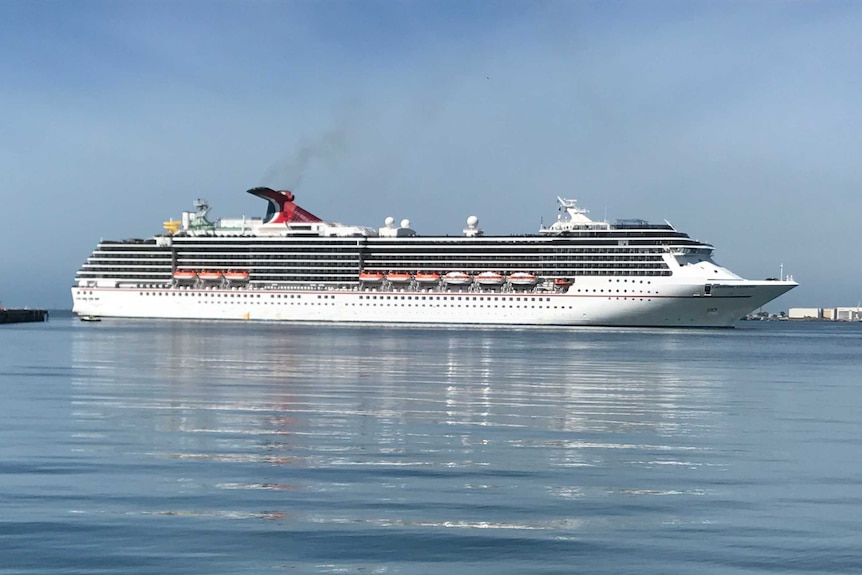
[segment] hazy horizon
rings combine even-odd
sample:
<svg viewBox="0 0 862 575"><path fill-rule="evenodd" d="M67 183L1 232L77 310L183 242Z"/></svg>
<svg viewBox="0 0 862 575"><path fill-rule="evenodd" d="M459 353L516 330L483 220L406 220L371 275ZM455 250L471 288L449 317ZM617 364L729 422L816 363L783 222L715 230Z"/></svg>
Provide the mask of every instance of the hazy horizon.
<svg viewBox="0 0 862 575"><path fill-rule="evenodd" d="M74 274L100 240L151 236L201 198L209 200L213 217L262 216L266 205L244 191L259 185L295 191L298 204L325 220L379 227L385 217L408 218L420 234L459 234L468 215L477 215L486 234L530 233L556 217L556 196L576 198L594 219L638 218L670 222L678 229L715 246L715 261L752 280L790 273L801 285L765 308L856 306L862 298L862 271L855 252L862 200L858 154L862 140L862 80L856 63L862 51L862 4L851 2L402 2L134 1L6 2L0 5L0 166L3 206L0 302L9 307L70 308Z"/></svg>

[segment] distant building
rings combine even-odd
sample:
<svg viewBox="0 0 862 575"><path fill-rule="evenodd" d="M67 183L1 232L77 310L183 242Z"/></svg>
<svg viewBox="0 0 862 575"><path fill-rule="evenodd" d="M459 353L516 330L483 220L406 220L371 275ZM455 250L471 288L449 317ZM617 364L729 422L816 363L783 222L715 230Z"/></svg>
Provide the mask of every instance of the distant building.
<svg viewBox="0 0 862 575"><path fill-rule="evenodd" d="M836 320L837 315L836 312L836 308L823 308L822 315L823 319L830 320Z"/></svg>
<svg viewBox="0 0 862 575"><path fill-rule="evenodd" d="M836 316L834 319L838 321L862 321L862 307L839 307L835 309Z"/></svg>
<svg viewBox="0 0 862 575"><path fill-rule="evenodd" d="M789 308L788 315L789 319L823 319L822 308Z"/></svg>

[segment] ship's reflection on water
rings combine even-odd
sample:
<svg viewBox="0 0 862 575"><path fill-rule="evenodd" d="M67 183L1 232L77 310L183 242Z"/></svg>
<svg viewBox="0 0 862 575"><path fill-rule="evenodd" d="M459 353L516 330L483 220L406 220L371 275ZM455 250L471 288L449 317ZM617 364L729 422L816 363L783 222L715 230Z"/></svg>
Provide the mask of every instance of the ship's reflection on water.
<svg viewBox="0 0 862 575"><path fill-rule="evenodd" d="M140 426L141 437L155 438L159 432L178 434L182 446L215 447L214 458L229 448L254 458L262 449L283 451L287 462L321 464L345 462L346 453L360 454L363 461L373 453L398 446L403 455L420 463L442 448L456 463L468 443L473 456L503 429L502 443L509 446L558 445L545 454L571 450L590 451L595 446L661 449L662 438L684 438L715 432L721 415L712 412L724 387L692 352L689 332L665 330L471 330L375 327L345 328L217 323L121 322L102 330L77 333L73 343L76 400L82 412L120 418L129 425ZM653 440L639 446L623 440L629 434Z"/></svg>
<svg viewBox="0 0 862 575"><path fill-rule="evenodd" d="M80 331L73 340L75 416L88 431L78 438L78 448L151 465L188 464L185 492L206 489L279 493L268 505L281 510L237 509L225 515L315 521L363 521L381 524L548 527L574 526L572 510L533 524L524 512L597 493L666 494L685 491L654 481L627 483L627 478L648 469L693 469L712 464L700 438L721 431L724 383L692 360L691 332L628 330L541 330L291 326L264 324L141 322L107 322L97 330ZM143 509L147 513L210 515L212 509ZM513 517L483 517L482 506L503 509L514 501ZM217 482L194 478L204 464L219 466ZM325 503L312 493L338 495Z"/></svg>

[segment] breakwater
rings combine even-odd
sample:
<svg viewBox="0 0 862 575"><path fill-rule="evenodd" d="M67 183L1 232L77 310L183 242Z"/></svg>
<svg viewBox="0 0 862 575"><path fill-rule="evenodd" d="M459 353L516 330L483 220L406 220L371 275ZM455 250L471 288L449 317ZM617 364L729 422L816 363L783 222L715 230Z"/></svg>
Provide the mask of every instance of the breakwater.
<svg viewBox="0 0 862 575"><path fill-rule="evenodd" d="M48 314L47 310L37 309L0 309L0 324L31 322L43 322L48 318Z"/></svg>

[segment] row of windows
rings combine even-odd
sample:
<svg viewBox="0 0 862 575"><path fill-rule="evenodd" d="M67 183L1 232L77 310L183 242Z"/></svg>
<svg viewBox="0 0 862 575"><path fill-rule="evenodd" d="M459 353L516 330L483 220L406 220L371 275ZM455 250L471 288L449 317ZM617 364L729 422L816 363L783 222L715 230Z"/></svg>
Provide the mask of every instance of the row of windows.
<svg viewBox="0 0 862 575"><path fill-rule="evenodd" d="M603 266L593 264L577 268L573 267L550 269L544 270L542 275L559 276L606 275L623 275L642 276L671 275L670 270L651 267L643 264L628 266L623 265ZM357 273L355 269L351 268L340 273L333 271L329 273L319 273L315 275L307 275L308 270L294 269L288 271L280 272L273 271L266 273L259 271L252 273L252 280L261 281L343 281L352 282L357 280ZM107 276L114 278L143 277L151 277L167 279L171 278L171 273L163 268L128 268L86 266L78 272L78 276L94 278Z"/></svg>
<svg viewBox="0 0 862 575"><path fill-rule="evenodd" d="M534 252L518 254L502 253L468 253L458 254L448 253L410 255L403 252L366 254L362 259L358 253L347 254L341 253L316 254L283 252L279 253L223 253L203 254L182 252L173 258L168 254L123 253L109 254L94 252L86 261L91 264L106 263L127 263L144 262L169 264L173 260L185 265L205 264L217 264L233 266L246 262L271 262L275 263L310 262L314 265L358 265L361 260L367 265L411 262L416 267L450 267L454 265L466 265L483 266L490 262L511 262L520 264L526 262L560 263L577 262L663 262L661 252L654 253L643 250L635 250L625 253L602 250L558 250L553 253L544 252L538 253Z"/></svg>
<svg viewBox="0 0 862 575"><path fill-rule="evenodd" d="M592 232L588 234L567 236L543 236L533 235L501 236L483 236L467 240L462 236L450 236L431 238L416 236L408 238L402 237L396 239L371 236L359 238L325 238L313 235L302 237L279 236L273 237L247 237L235 240L224 237L208 237L202 238L180 237L174 238L173 243L177 247L203 249L227 246L239 248L296 247L318 248L327 247L343 248L347 247L388 248L396 246L400 249L433 249L459 247L477 247L485 248L556 244L557 245L583 245L613 243L629 240L644 242L677 242L694 241L685 233L667 230L646 233L626 231L614 233L600 232ZM102 246L120 246L137 245L133 243L114 243L102 242Z"/></svg>
<svg viewBox="0 0 862 575"><path fill-rule="evenodd" d="M550 245L561 246L583 246L612 245L627 241L635 245L683 244L692 245L701 244L683 233L666 231L646 232L627 232L622 233L592 232L584 234L574 232L571 237L517 236L501 238L488 237L476 238L466 242L461 236L442 239L406 238L392 239L378 238L340 239L276 237L270 238L257 238L247 237L234 240L223 237L201 238L174 238L173 245L178 249L212 250L227 249L235 250L278 249L296 249L321 251L363 248L371 249L426 250L478 249L516 249ZM118 242L101 242L97 248L105 251L142 250L158 249L153 239ZM167 246L161 249L168 250L172 248ZM597 238L585 240L584 237Z"/></svg>
<svg viewBox="0 0 862 575"><path fill-rule="evenodd" d="M577 254L567 252L551 254L545 253L515 254L448 254L410 255L402 253L390 254L375 253L366 255L363 259L366 263L378 261L387 262L415 262L419 263L438 262L444 266L449 262L474 262L479 266L486 262L525 261L548 262L593 261L663 261L661 254L649 254L643 251L636 251L629 254L602 254L598 249ZM344 262L360 262L359 254L296 254L290 253L268 254L195 254L184 253L177 256L176 261L183 262L223 262L227 265L235 265L239 262L259 262L271 261L275 262L306 261L337 264ZM174 260L167 254L105 254L96 252L87 258L87 262L134 262L143 261L168 263Z"/></svg>
<svg viewBox="0 0 862 575"><path fill-rule="evenodd" d="M336 254L318 255L296 254L212 254L208 255L194 254L180 254L177 258L139 257L132 255L125 257L103 257L91 256L87 261L151 261L166 262L170 261L189 262L223 262L228 265L233 265L239 262L271 262L280 264L284 262L310 262L339 264L345 262L413 262L418 266L436 262L445 267L450 262L472 262L480 266L488 262L549 262L592 261L651 261L660 262L664 260L662 254L651 254L643 251L630 254L603 254L593 251L582 254L565 253L559 254L538 253L520 254L440 254L424 256L413 256L402 254L365 254L363 258L355 254L346 255Z"/></svg>
<svg viewBox="0 0 862 575"><path fill-rule="evenodd" d="M328 254L334 257L355 257L360 251L386 257L404 256L419 258L435 257L445 253L457 257L472 254L476 255L521 257L534 254L538 256L546 253L563 254L573 253L577 254L592 253L615 254L650 253L659 254L663 252L665 245L655 246L622 247L608 246L565 247L541 245L502 246L496 250L493 246L453 245L435 249L403 247L385 249L381 248L363 250L355 249L351 246L344 246L334 251L330 248L325 248L302 246L286 246L276 250L231 248L215 246L207 249L197 249L189 245L178 249L143 246L139 248L115 249L105 249L102 245L94 251L94 255L109 257L129 256L166 257L175 252L179 255L188 257L222 255L229 257L245 256L278 257L286 255L317 257ZM675 242L666 245L702 247L700 242Z"/></svg>
<svg viewBox="0 0 862 575"><path fill-rule="evenodd" d="M457 269L503 269L534 270L597 269L601 268L614 269L641 269L654 268L659 269L668 268L663 260L651 261L645 258L638 261L627 260L603 261L599 258L589 258L593 261L516 261L494 262L490 266L488 261L454 262L436 262L418 265L412 261L406 266L400 261L367 260L361 268L383 270L398 269L434 271ZM82 269L97 269L114 271L131 270L169 271L170 262L149 262L91 261L83 264ZM336 264L316 261L305 264L292 262L292 265L263 265L258 263L253 266L256 271L273 270L296 270L328 268L334 271L357 270L361 267L355 262ZM213 268L250 267L235 261L200 261L184 260L177 263L177 267L188 268Z"/></svg>
<svg viewBox="0 0 862 575"><path fill-rule="evenodd" d="M204 257L191 258L187 257L178 258L178 264L186 267L207 266L222 266L229 267L253 265L260 265L265 262L272 266L282 267L293 264L302 267L320 266L333 267L359 266L360 259L354 258L336 258L304 257L260 258L217 257L213 256L208 258Z"/></svg>
<svg viewBox="0 0 862 575"><path fill-rule="evenodd" d="M492 268L503 267L548 267L597 262L611 264L648 262L656 266L665 265L663 258L646 256L640 257L631 256L627 257L611 258L604 256L581 256L583 257L554 258L511 259L497 258L459 258L419 260L408 258L368 258L364 260L364 267L405 267L416 267L427 269L461 267L475 268L488 267Z"/></svg>
<svg viewBox="0 0 862 575"><path fill-rule="evenodd" d="M595 269L667 269L665 262L635 262L629 261L607 262L598 261L594 262L495 262L490 265L486 262L462 262L456 263L434 262L434 265L405 265L401 262L369 261L361 268L375 270L419 270L440 272L453 269L480 270L541 270L542 275L566 274L566 270ZM253 266L255 272L288 273L295 271L314 270L342 275L348 273L358 273L360 266L354 263L319 265L319 263L299 264L294 263L288 266L262 265L258 264ZM168 273L171 267L169 263L125 262L88 262L82 266L82 271L142 271ZM226 269L234 267L249 268L236 262L200 262L183 261L177 263L177 267L197 269Z"/></svg>
<svg viewBox="0 0 862 575"><path fill-rule="evenodd" d="M442 307L533 309L572 309L573 306L560 305L560 299L553 302L558 305L551 305L551 298L533 297L516 298L486 297L465 297L449 296L360 296L358 302L352 301L341 302L343 306L416 307L441 307L439 302L443 301ZM282 295L272 295L262 300L260 294L226 294L199 292L174 292L156 291L154 292L141 292L140 296L159 297L175 296L184 297L198 297L198 303L215 303L232 298L245 298L246 303L262 305L274 304L273 300L282 299ZM286 305L326 305L336 306L337 302L325 299L332 296L317 296L317 300L301 300L302 295L284 294L283 298ZM630 300L651 301L651 297L634 297L626 295L625 298ZM619 299L620 296L611 296L609 291L608 299ZM606 291L593 289L592 293L603 293ZM583 291L589 293L590 289Z"/></svg>
<svg viewBox="0 0 862 575"><path fill-rule="evenodd" d="M294 286L298 284L314 284L308 288L312 290L314 285L348 287L357 285L356 279L352 276L320 276L258 275L253 278L258 287L264 287L264 283L276 289L287 289L286 282ZM573 278L584 277L605 276L633 278L638 277L667 277L673 274L669 271L612 271L596 270L568 274ZM160 282L159 288L171 284L173 280L170 276L163 274L127 273L123 274L114 273L109 276L118 281L128 280L133 281L151 281ZM95 272L78 272L77 280L95 280L103 278L103 274ZM218 281L213 283L218 286Z"/></svg>
<svg viewBox="0 0 862 575"><path fill-rule="evenodd" d="M430 266L419 268L423 271L432 271L443 272L451 270L476 271L481 271L485 270L509 272L516 271L533 271L543 275L566 275L568 270L603 269L669 269L665 264L624 262L612 263L605 262L589 263L570 262L566 264L556 263L540 264L521 262L503 262L493 266L482 267L461 264ZM379 271L400 270L412 271L417 268L412 266L396 265L390 262L368 262L362 269Z"/></svg>
<svg viewBox="0 0 862 575"><path fill-rule="evenodd" d="M294 249L300 248L312 250L323 250L335 248L340 249L346 249L358 247L361 241L344 239L340 240L328 240L324 239L308 241L304 239L276 238L255 240L250 239L235 241L213 238L207 241L193 240L174 240L175 246L182 249L215 249L228 246L236 248L244 248L253 249L287 247Z"/></svg>
<svg viewBox="0 0 862 575"><path fill-rule="evenodd" d="M145 277L153 279L161 279L168 280L172 277L170 273L161 268L160 271L150 269L134 270L111 268L105 268L101 269L92 269L94 270L83 269L78 272L78 277L95 278L101 278L106 277L122 279L126 278Z"/></svg>
<svg viewBox="0 0 862 575"><path fill-rule="evenodd" d="M368 253L380 256L403 256L419 258L438 257L442 255L451 255L455 257L462 257L466 255L480 256L513 257L535 256L537 257L548 254L587 254L591 253L612 254L624 254L643 253L660 254L664 252L664 246L658 247L625 247L597 246L576 248L572 247L550 247L539 245L511 247L504 249L477 249L474 245L463 249L428 250L394 249L381 249L367 250Z"/></svg>
<svg viewBox="0 0 862 575"><path fill-rule="evenodd" d="M151 254L137 253L107 254L98 252L94 252L91 256L87 258L87 261L136 261L143 260L150 261L154 260L160 262L168 262L172 261L171 254Z"/></svg>
<svg viewBox="0 0 862 575"><path fill-rule="evenodd" d="M260 299L262 294L238 293L206 292L207 291L171 291L162 290L150 292L141 292L141 295L148 296L170 296L193 297L216 298L231 298ZM269 294L269 299L282 299L298 299L302 297L302 294Z"/></svg>
<svg viewBox="0 0 862 575"><path fill-rule="evenodd" d="M359 302L374 301L404 301L408 302L419 301L435 301L472 303L479 302L521 302L534 304L538 302L552 302L552 297L538 296L460 295L414 295L392 294L358 295ZM303 298L303 294L262 294L215 292L183 290L156 290L139 292L141 296L156 297L177 297L202 298L208 300L219 299L272 300L298 300ZM629 290L595 289L578 289L577 293L613 294L614 293L659 295L658 291ZM317 301L325 299L325 303L335 305L336 295L316 294ZM91 295L95 292L86 290L79 293ZM305 294L305 298L312 298L314 294Z"/></svg>

